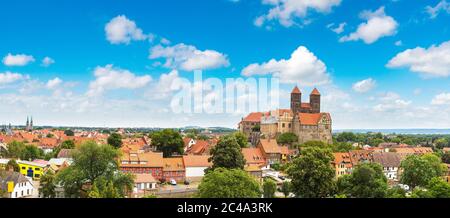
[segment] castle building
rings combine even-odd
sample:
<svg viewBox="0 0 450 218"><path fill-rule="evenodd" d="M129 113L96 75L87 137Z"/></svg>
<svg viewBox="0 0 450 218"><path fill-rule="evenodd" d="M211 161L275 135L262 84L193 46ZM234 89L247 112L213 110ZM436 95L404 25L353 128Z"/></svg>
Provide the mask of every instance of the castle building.
<svg viewBox="0 0 450 218"><path fill-rule="evenodd" d="M302 94L299 88L297 86L291 91L290 109L278 109L265 112L254 112L243 118L239 124L239 130L252 139L256 135L273 138L280 134L290 132L296 134L299 139L299 143L303 143L309 141L322 141L328 143L332 143L332 130L331 126L332 122L331 115L320 110L321 104L321 94L315 87L310 94L310 102L306 103L302 102Z"/></svg>

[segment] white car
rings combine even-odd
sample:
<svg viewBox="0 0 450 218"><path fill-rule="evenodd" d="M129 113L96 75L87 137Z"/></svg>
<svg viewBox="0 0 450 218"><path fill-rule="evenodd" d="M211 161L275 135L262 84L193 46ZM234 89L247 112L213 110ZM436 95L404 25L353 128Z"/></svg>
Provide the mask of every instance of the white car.
<svg viewBox="0 0 450 218"><path fill-rule="evenodd" d="M170 179L170 184L173 185L177 185L177 183L174 179Z"/></svg>

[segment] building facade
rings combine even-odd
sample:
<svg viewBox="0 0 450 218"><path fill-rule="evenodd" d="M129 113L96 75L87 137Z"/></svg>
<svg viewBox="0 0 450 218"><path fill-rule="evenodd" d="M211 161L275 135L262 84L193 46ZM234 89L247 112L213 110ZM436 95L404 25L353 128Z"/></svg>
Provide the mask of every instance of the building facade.
<svg viewBox="0 0 450 218"><path fill-rule="evenodd" d="M291 91L290 109L279 109L266 112L254 112L243 118L239 124L239 130L248 136L252 136L254 132L258 132L266 138L274 138L280 134L290 132L297 135L299 143L303 143L309 141L322 141L326 143L332 143L332 122L331 115L325 112L321 112L321 96L319 92L316 88L310 93L310 102L306 103L302 102L302 94L297 86Z"/></svg>

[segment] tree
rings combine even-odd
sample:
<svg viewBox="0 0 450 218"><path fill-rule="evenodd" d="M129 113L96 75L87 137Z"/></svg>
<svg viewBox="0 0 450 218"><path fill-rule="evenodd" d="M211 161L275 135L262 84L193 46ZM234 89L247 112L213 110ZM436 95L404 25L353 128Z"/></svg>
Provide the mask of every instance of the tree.
<svg viewBox="0 0 450 218"><path fill-rule="evenodd" d="M22 153L25 148L25 144L23 142L13 141L8 144L8 151L6 156L12 158L20 158Z"/></svg>
<svg viewBox="0 0 450 218"><path fill-rule="evenodd" d="M292 180L291 182L292 186L292 190L298 197L311 198L327 197L333 194L335 187L335 183L334 179L335 175L335 170L332 168L331 163L334 159L333 155L330 150L317 147L306 147L301 150L300 155L293 160L292 164L288 167L287 171Z"/></svg>
<svg viewBox="0 0 450 218"><path fill-rule="evenodd" d="M299 147L303 148L310 147L326 148L330 148L330 146L324 142L320 141L308 141L304 143L299 145Z"/></svg>
<svg viewBox="0 0 450 218"><path fill-rule="evenodd" d="M401 162L401 167L403 170L400 181L401 183L406 184L413 188L417 186L425 187L433 177L438 177L442 175L443 171L443 167L441 164L440 158L432 154L427 154L422 156L412 155L406 157L406 159Z"/></svg>
<svg viewBox="0 0 450 218"><path fill-rule="evenodd" d="M173 153L182 154L183 154L183 149L184 143L181 135L177 132L171 129L163 129L165 130L154 132L152 134L152 145L156 147L158 151L162 151L164 157L168 157L172 156Z"/></svg>
<svg viewBox="0 0 450 218"><path fill-rule="evenodd" d="M198 192L197 196L201 198L257 198L261 196L260 186L256 180L246 172L240 169L234 169L216 168L216 169L209 171L203 178L198 188Z"/></svg>
<svg viewBox="0 0 450 218"><path fill-rule="evenodd" d="M287 181L284 181L282 184L281 188L281 192L283 193L285 197L288 197L291 191L291 183Z"/></svg>
<svg viewBox="0 0 450 218"><path fill-rule="evenodd" d="M436 139L434 142L434 143L436 147L436 148L441 149L445 147L449 144L449 141L445 138L438 138L440 139Z"/></svg>
<svg viewBox="0 0 450 218"><path fill-rule="evenodd" d="M388 198L406 198L406 191L402 188L398 186L394 186L394 187L387 189L386 196Z"/></svg>
<svg viewBox="0 0 450 218"><path fill-rule="evenodd" d="M33 145L25 145L25 146L21 154L20 153L20 158L23 160L32 160L40 158L44 156L44 154L43 150Z"/></svg>
<svg viewBox="0 0 450 218"><path fill-rule="evenodd" d="M74 149L75 147L75 142L72 140L66 140L62 142L60 146L61 149Z"/></svg>
<svg viewBox="0 0 450 218"><path fill-rule="evenodd" d="M333 144L333 151L336 152L347 152L353 150L353 147L351 143L345 142L338 142Z"/></svg>
<svg viewBox="0 0 450 218"><path fill-rule="evenodd" d="M52 133L48 133L46 136L46 138L53 138L54 136Z"/></svg>
<svg viewBox="0 0 450 218"><path fill-rule="evenodd" d="M249 147L248 146L248 139L244 133L240 132L236 132L233 134L236 139L237 142L241 148Z"/></svg>
<svg viewBox="0 0 450 218"><path fill-rule="evenodd" d="M241 152L241 148L236 139L233 135L225 135L220 138L216 146L213 147L210 152L212 154L208 161L213 162L212 169L219 168L224 168L231 169L235 168L239 169L243 169L245 164L245 160Z"/></svg>
<svg viewBox="0 0 450 218"><path fill-rule="evenodd" d="M445 152L447 153L444 153L441 157L443 163L450 164L450 152Z"/></svg>
<svg viewBox="0 0 450 218"><path fill-rule="evenodd" d="M275 182L271 179L265 179L263 185L263 194L264 198L274 198L277 186Z"/></svg>
<svg viewBox="0 0 450 218"><path fill-rule="evenodd" d="M19 172L20 170L18 163L13 159L11 159L7 162L6 169L8 169L12 168L14 172Z"/></svg>
<svg viewBox="0 0 450 218"><path fill-rule="evenodd" d="M343 176L338 179L338 192L341 194L345 194L346 196L360 198L381 198L386 196L387 188L388 188L387 179L385 176L381 165L377 163L363 163L356 166L351 175Z"/></svg>
<svg viewBox="0 0 450 218"><path fill-rule="evenodd" d="M260 132L260 124L256 124L256 125L252 127L252 132Z"/></svg>
<svg viewBox="0 0 450 218"><path fill-rule="evenodd" d="M292 145L296 142L298 142L298 137L297 135L293 133L288 132L286 133L280 134L277 138L277 142L278 144L287 145Z"/></svg>
<svg viewBox="0 0 450 218"><path fill-rule="evenodd" d="M74 132L72 130L68 129L67 128L64 132L65 135L68 136L74 136Z"/></svg>
<svg viewBox="0 0 450 218"><path fill-rule="evenodd" d="M427 188L431 195L432 196L435 198L450 198L450 184L445 181L439 177L435 177L433 178L432 178L427 186Z"/></svg>
<svg viewBox="0 0 450 218"><path fill-rule="evenodd" d="M112 133L107 139L107 143L112 146L116 148L120 148L121 147L123 142L122 141L122 136L120 134L116 133Z"/></svg>
<svg viewBox="0 0 450 218"><path fill-rule="evenodd" d="M56 187L54 183L55 177L54 173L50 170L42 176L40 180L40 184L39 191L40 195L44 198L54 198L55 196L55 187Z"/></svg>
<svg viewBox="0 0 450 218"><path fill-rule="evenodd" d="M133 179L131 175L122 173L119 170L118 161L119 153L120 152L110 145L99 145L93 141L87 141L80 145L73 153L73 163L68 167L59 172L56 177L56 183L62 185L65 191L66 196L71 197L84 197L94 195L96 191L100 193L100 197L105 196L103 192L108 182L112 182L115 190L122 197L126 194L127 190L130 190L133 184Z"/></svg>
<svg viewBox="0 0 450 218"><path fill-rule="evenodd" d="M356 135L352 132L343 132L339 134L338 134L336 138L337 141L340 142L355 142L356 140Z"/></svg>

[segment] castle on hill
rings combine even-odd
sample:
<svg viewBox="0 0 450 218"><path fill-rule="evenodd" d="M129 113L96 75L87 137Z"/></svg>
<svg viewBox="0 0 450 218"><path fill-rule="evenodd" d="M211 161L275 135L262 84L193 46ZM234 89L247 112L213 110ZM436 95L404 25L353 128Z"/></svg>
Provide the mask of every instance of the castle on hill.
<svg viewBox="0 0 450 218"><path fill-rule="evenodd" d="M299 88L296 85L291 92L290 101L290 109L278 109L265 112L252 112L242 119L239 125L239 130L252 139L257 134L269 138L274 138L280 134L290 132L296 134L298 137L298 142L303 143L309 141L322 141L326 143L332 143L332 121L330 113L325 112L321 112L321 94L315 87L310 94L309 104L302 102L302 94Z"/></svg>

